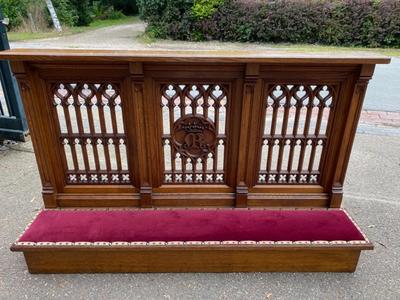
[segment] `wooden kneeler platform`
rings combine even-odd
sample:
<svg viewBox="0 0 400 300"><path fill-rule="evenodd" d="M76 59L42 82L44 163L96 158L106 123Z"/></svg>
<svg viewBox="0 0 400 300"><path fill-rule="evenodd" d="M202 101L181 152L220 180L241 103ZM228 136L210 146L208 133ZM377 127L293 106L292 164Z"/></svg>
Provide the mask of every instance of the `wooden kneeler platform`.
<svg viewBox="0 0 400 300"><path fill-rule="evenodd" d="M35 219L11 249L24 252L30 273L123 272L216 272L315 271L354 272L361 250L373 249L372 245L345 211L340 209L320 210L215 209L131 210L47 210L40 212Z"/></svg>
<svg viewBox="0 0 400 300"><path fill-rule="evenodd" d="M308 271L354 272L361 252L373 247L355 223L341 207L344 180L364 96L376 64L391 62L387 57L366 55L299 54L273 51L144 51L19 49L0 52L0 59L9 59L20 87L42 183L42 193L45 208L12 247L12 251L23 251L30 273L129 272L205 272Z"/></svg>

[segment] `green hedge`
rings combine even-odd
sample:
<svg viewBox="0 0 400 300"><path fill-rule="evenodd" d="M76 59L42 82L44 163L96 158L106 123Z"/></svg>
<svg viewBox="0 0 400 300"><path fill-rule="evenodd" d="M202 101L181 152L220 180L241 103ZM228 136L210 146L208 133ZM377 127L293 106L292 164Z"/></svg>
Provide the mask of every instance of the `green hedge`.
<svg viewBox="0 0 400 300"><path fill-rule="evenodd" d="M176 0L138 0L139 13L148 23L148 32L158 38L167 38L183 40L213 40L251 42L296 43L306 43L347 46L388 47L400 47L400 0L274 0Z"/></svg>
<svg viewBox="0 0 400 300"><path fill-rule="evenodd" d="M78 20L79 20L79 16L75 7L71 4L69 0L53 0L52 2L55 9L57 13L57 16L60 22L64 25L70 26L71 27L77 24ZM49 21L48 19L49 24L53 23L49 14Z"/></svg>
<svg viewBox="0 0 400 300"><path fill-rule="evenodd" d="M0 9L5 17L9 18L10 22L9 27L13 28L17 27L22 24L24 18L26 17L29 0L0 0Z"/></svg>

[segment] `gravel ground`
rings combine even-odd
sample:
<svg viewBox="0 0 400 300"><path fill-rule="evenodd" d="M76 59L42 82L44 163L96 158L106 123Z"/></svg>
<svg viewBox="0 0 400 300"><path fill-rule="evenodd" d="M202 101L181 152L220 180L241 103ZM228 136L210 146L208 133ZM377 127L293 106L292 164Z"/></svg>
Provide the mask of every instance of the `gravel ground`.
<svg viewBox="0 0 400 300"><path fill-rule="evenodd" d="M93 274L71 275L32 275L28 273L22 254L9 252L9 246L21 232L42 205L40 193L40 183L31 143L3 147L0 152L0 169L3 175L0 184L0 198L2 202L0 213L0 299L45 299L50 298L67 299L400 299L400 243L398 233L400 229L400 186L397 181L400 174L400 137L358 134L351 159L345 188L344 205L355 218L375 245L375 250L363 252L357 271L353 274L313 273L285 273L189 274Z"/></svg>

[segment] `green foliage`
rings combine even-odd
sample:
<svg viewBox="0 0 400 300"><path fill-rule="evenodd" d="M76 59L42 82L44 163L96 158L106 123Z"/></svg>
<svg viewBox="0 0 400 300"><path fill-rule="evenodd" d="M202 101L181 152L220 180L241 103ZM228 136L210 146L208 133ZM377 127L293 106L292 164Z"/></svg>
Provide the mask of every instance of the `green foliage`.
<svg viewBox="0 0 400 300"><path fill-rule="evenodd" d="M92 14L95 19L117 19L122 18L126 15L132 15L137 13L138 11L137 5L135 0L93 0L92 3Z"/></svg>
<svg viewBox="0 0 400 300"><path fill-rule="evenodd" d="M165 30L165 26L164 26L160 24L152 24L148 26L146 30L150 38L164 38L166 34Z"/></svg>
<svg viewBox="0 0 400 300"><path fill-rule="evenodd" d="M100 2L105 6L109 6L113 7L114 11L119 11L123 13L125 15L133 15L138 13L137 1L135 0L101 0Z"/></svg>
<svg viewBox="0 0 400 300"><path fill-rule="evenodd" d="M118 10L116 10L112 8L113 9L109 9L106 16L106 19L117 20L115 19L120 19L126 16L124 14L122 11Z"/></svg>
<svg viewBox="0 0 400 300"><path fill-rule="evenodd" d="M15 28L21 25L23 21L24 17L26 17L29 0L0 0L0 9L5 17L9 18L10 22L9 27L11 29Z"/></svg>
<svg viewBox="0 0 400 300"><path fill-rule="evenodd" d="M57 16L62 24L72 27L73 26L88 26L92 20L91 9L93 8L88 4L90 4L90 0L52 0L54 6L57 14Z"/></svg>
<svg viewBox="0 0 400 300"><path fill-rule="evenodd" d="M380 24L375 29L375 34L374 38L376 42L376 45L384 45L390 47L400 47L400 1L396 0L389 1L385 1L378 6L376 12L376 24Z"/></svg>
<svg viewBox="0 0 400 300"><path fill-rule="evenodd" d="M63 25L71 27L76 26L87 26L92 22L94 18L103 20L108 19L114 20L122 18L127 14L133 14L137 12L136 0L52 0L53 5L57 13L58 18ZM29 12L33 13L40 11L43 20L34 20L37 22L42 21L44 26L51 25L52 21L44 0L0 0L0 8L4 15L10 19L9 29L13 29L27 23L26 20Z"/></svg>
<svg viewBox="0 0 400 300"><path fill-rule="evenodd" d="M248 42L299 43L323 44L328 45L380 47L400 47L400 0L256 0L138 0L140 14L149 24L148 31L152 31L156 37L186 40L215 40Z"/></svg>
<svg viewBox="0 0 400 300"><path fill-rule="evenodd" d="M205 39L205 37L202 31L197 29L198 30L194 30L191 35L191 40L196 41L204 41Z"/></svg>
<svg viewBox="0 0 400 300"><path fill-rule="evenodd" d="M219 6L221 6L224 2L224 0L195 0L194 4L192 8L192 12L195 17L199 19L203 19L212 16Z"/></svg>
<svg viewBox="0 0 400 300"><path fill-rule="evenodd" d="M142 19L147 20L156 21L154 22L161 21L157 18L161 17L166 8L167 2L169 0L137 0L137 2L139 13Z"/></svg>
<svg viewBox="0 0 400 300"><path fill-rule="evenodd" d="M194 0L138 0L138 6L140 15L142 19L146 20L149 24L147 31L152 37L178 39L193 39L192 37L196 29L195 24L195 18L191 12Z"/></svg>
<svg viewBox="0 0 400 300"><path fill-rule="evenodd" d="M94 1L93 3L92 10L92 14L94 18L95 19L104 20L108 19L112 19L113 20L122 18L125 16L123 12L114 8L114 6L106 5L104 2L106 1Z"/></svg>
<svg viewBox="0 0 400 300"><path fill-rule="evenodd" d="M71 27L77 24L79 17L76 8L71 4L69 0L52 0L54 8L55 8L57 15L58 18L63 25L66 25ZM49 22L51 22L51 19L49 15Z"/></svg>
<svg viewBox="0 0 400 300"><path fill-rule="evenodd" d="M91 1L89 0L69 0L69 1L76 11L78 16L78 19L75 25L80 26L88 26L92 21L93 20L91 12Z"/></svg>

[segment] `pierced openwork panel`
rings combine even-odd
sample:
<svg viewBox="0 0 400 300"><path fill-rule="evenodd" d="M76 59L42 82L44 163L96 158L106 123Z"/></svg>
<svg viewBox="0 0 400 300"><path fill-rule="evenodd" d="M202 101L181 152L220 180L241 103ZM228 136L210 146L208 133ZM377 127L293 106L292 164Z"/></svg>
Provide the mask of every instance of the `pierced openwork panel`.
<svg viewBox="0 0 400 300"><path fill-rule="evenodd" d="M226 141L228 97L229 86L214 84L166 84L161 87L161 101L163 134L162 138L164 167L164 183L221 183L225 182L225 173L224 160L226 156Z"/></svg>
<svg viewBox="0 0 400 300"><path fill-rule="evenodd" d="M320 178L329 126L329 117L335 102L336 86L326 85L299 85L278 84L266 86L264 130L262 140L262 147L258 184L319 184Z"/></svg>
<svg viewBox="0 0 400 300"><path fill-rule="evenodd" d="M60 142L62 146L64 165L66 172L66 183L71 184L126 184L131 182L127 159L126 138L123 120L121 99L118 85L114 83L57 83L52 86L52 99L55 109L59 132Z"/></svg>

